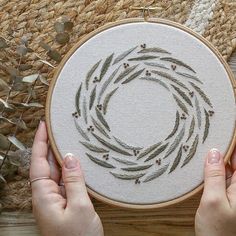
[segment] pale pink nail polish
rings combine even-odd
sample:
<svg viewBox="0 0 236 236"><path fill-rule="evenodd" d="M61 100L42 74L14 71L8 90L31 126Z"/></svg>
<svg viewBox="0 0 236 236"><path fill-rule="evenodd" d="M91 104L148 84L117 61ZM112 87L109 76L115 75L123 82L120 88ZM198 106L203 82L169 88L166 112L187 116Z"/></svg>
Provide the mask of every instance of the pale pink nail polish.
<svg viewBox="0 0 236 236"><path fill-rule="evenodd" d="M221 158L219 150L218 150L214 148L213 149L212 148L208 154L208 163L211 164L217 164L219 163Z"/></svg>
<svg viewBox="0 0 236 236"><path fill-rule="evenodd" d="M78 160L77 162L77 160L72 153L67 153L65 156L65 167L69 169L75 168L77 165Z"/></svg>

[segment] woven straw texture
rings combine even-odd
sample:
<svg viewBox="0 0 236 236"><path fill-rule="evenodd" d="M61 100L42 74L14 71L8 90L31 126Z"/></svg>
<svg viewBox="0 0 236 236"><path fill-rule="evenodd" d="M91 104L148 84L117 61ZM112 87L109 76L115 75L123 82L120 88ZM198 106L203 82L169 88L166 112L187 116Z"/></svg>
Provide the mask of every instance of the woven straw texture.
<svg viewBox="0 0 236 236"><path fill-rule="evenodd" d="M30 46L36 53L45 58L45 51L39 45L40 40L43 40L57 49L64 55L73 45L85 35L103 25L109 22L113 22L122 19L142 16L142 12L138 10L130 10L130 6L143 6L144 2L139 0L122 0L118 1L110 0L101 0L93 1L89 0L81 1L76 1L72 0L66 1L48 1L30 0L22 1L19 5L19 2L14 0L2 0L0 3L0 28L3 36L7 37L10 33L12 42L18 42L22 36L27 36L30 40ZM236 5L234 0L223 1L201 0L190 0L186 1L182 0L166 1L150 1L144 1L146 6L157 6L163 8L151 12L151 17L158 17L167 19L184 24L201 34L214 44L217 49L221 52L225 59L229 58L236 46ZM75 26L71 35L71 39L69 44L63 47L53 42L53 36L55 36L55 31L53 26L57 19L62 16L68 16ZM19 132L17 137L20 137L22 142L29 146L32 142L35 128L37 126L38 120L44 116L44 109L30 109L24 113L24 119L29 128L27 131ZM34 72L38 70L42 73L48 73L48 67L43 65L34 60L37 59L33 56L28 60L32 60L33 68ZM47 90L39 86L35 89L39 95L38 101L44 104L45 102ZM8 134L14 130L7 124L1 126L3 134ZM47 76L48 81L52 78L54 70L50 72ZM31 72L27 71L28 75Z"/></svg>

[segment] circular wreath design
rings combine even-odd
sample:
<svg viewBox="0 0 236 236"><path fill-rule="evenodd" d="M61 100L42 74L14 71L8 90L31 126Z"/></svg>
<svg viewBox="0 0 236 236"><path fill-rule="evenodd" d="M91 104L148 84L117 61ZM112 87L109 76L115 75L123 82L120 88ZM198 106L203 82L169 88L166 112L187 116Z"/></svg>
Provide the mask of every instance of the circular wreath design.
<svg viewBox="0 0 236 236"><path fill-rule="evenodd" d="M117 56L113 53L106 58L100 60L94 64L88 72L84 81L81 82L75 97L75 105L76 111L72 113L76 127L81 137L80 143L87 149L86 155L91 161L104 168L108 168L113 177L124 180L135 180L135 184L145 183L153 180L161 176L167 171L169 175L178 167L182 168L190 162L194 156L200 142L204 143L208 136L209 132L211 118L214 114L213 106L209 98L202 88L203 82L198 78L194 69L184 62L172 56L171 53L159 47L148 47L145 43L131 48ZM109 105L110 100L119 88L137 79L144 80L163 87L171 94L176 104L176 117L172 130L164 140L157 140L157 142L146 147L135 147L114 136L106 119L106 115Z"/></svg>

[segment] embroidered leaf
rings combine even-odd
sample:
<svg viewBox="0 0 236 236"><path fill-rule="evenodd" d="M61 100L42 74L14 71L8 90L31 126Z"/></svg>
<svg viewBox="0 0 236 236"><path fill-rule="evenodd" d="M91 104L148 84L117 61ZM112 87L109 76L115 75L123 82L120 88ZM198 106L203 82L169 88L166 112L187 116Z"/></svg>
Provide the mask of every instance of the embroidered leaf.
<svg viewBox="0 0 236 236"><path fill-rule="evenodd" d="M84 96L83 105L83 115L86 125L88 121L87 120L87 104L86 99Z"/></svg>
<svg viewBox="0 0 236 236"><path fill-rule="evenodd" d="M108 104L111 98L117 90L119 88L116 88L111 91L111 92L107 94L104 100L103 105L103 110L104 116L106 114L107 110Z"/></svg>
<svg viewBox="0 0 236 236"><path fill-rule="evenodd" d="M176 118L174 127L171 133L169 134L165 140L167 140L173 136L177 131L179 126L180 120L180 116L178 110L176 113Z"/></svg>
<svg viewBox="0 0 236 236"><path fill-rule="evenodd" d="M158 143L153 145L147 148L141 153L139 155L137 158L137 160L138 160L147 155L161 145L161 142Z"/></svg>
<svg viewBox="0 0 236 236"><path fill-rule="evenodd" d="M143 148L141 147L136 147L129 145L125 143L119 139L113 136L117 143L126 149L133 150L140 150Z"/></svg>
<svg viewBox="0 0 236 236"><path fill-rule="evenodd" d="M120 74L114 82L114 83L118 83L120 81L125 77L128 75L138 67L138 64L130 67L129 67L122 72Z"/></svg>
<svg viewBox="0 0 236 236"><path fill-rule="evenodd" d="M200 129L201 125L201 112L198 99L197 98L196 96L195 99L195 103L197 118L198 122L198 126Z"/></svg>
<svg viewBox="0 0 236 236"><path fill-rule="evenodd" d="M122 170L127 171L138 171L147 169L151 167L152 166L154 165L152 164L150 165L144 165L140 166L130 167L121 168Z"/></svg>
<svg viewBox="0 0 236 236"><path fill-rule="evenodd" d="M89 137L88 136L85 131L81 128L76 119L75 117L74 120L74 121L76 128L82 137L88 141L90 141Z"/></svg>
<svg viewBox="0 0 236 236"><path fill-rule="evenodd" d="M131 154L124 150L119 148L116 146L106 141L94 133L92 133L95 138L101 143L105 146L111 149L112 149L112 150L124 155L128 156L132 156Z"/></svg>
<svg viewBox="0 0 236 236"><path fill-rule="evenodd" d="M82 82L76 94L75 100L76 108L77 111L79 116L81 115L80 104L80 99L82 86Z"/></svg>
<svg viewBox="0 0 236 236"><path fill-rule="evenodd" d="M151 81L155 82L159 84L163 87L169 91L169 87L162 81L156 78L152 77L142 77L139 79L144 80Z"/></svg>
<svg viewBox="0 0 236 236"><path fill-rule="evenodd" d="M155 47L151 48L145 48L139 51L138 53L164 53L171 54L169 52L161 48Z"/></svg>
<svg viewBox="0 0 236 236"><path fill-rule="evenodd" d="M104 83L101 88L99 94L98 98L98 102L100 105L100 101L102 96L106 89L113 79L117 73L121 66L119 66L111 75Z"/></svg>
<svg viewBox="0 0 236 236"><path fill-rule="evenodd" d="M180 162L182 155L182 151L183 145L181 145L181 146L173 163L169 172L170 173L174 171Z"/></svg>
<svg viewBox="0 0 236 236"><path fill-rule="evenodd" d="M183 126L183 127L179 133L176 137L175 139L169 148L164 157L164 159L168 157L170 154L174 152L177 147L178 147L184 136L185 132L185 126Z"/></svg>
<svg viewBox="0 0 236 236"><path fill-rule="evenodd" d="M165 72L154 70L151 71L151 72L165 78L170 80L178 85L183 88L189 91L190 90L186 87L187 86L175 78L171 75Z"/></svg>
<svg viewBox="0 0 236 236"><path fill-rule="evenodd" d="M91 160L97 164L103 167L108 168L115 168L115 167L107 162L94 157L94 156L91 155L87 153L86 154L90 159Z"/></svg>
<svg viewBox="0 0 236 236"><path fill-rule="evenodd" d="M144 173L136 174L120 174L112 172L110 172L113 176L120 179L127 180L138 179L144 176L145 175Z"/></svg>
<svg viewBox="0 0 236 236"><path fill-rule="evenodd" d="M99 80L100 80L100 82L106 73L108 69L109 68L113 58L114 53L112 54L108 57L107 58L104 63L102 67Z"/></svg>
<svg viewBox="0 0 236 236"><path fill-rule="evenodd" d="M149 60L159 58L156 56L146 55L148 56L142 56L133 58L129 58L128 61L138 61Z"/></svg>
<svg viewBox="0 0 236 236"><path fill-rule="evenodd" d="M91 151L99 153L108 153L109 151L95 145L91 144L87 142L84 142L80 141L81 145L82 144Z"/></svg>
<svg viewBox="0 0 236 236"><path fill-rule="evenodd" d="M92 121L95 127L106 137L110 139L109 135L108 135L101 125L91 116Z"/></svg>
<svg viewBox="0 0 236 236"><path fill-rule="evenodd" d="M100 64L102 60L98 61L90 70L87 74L86 77L86 90L88 90L89 82L93 74L96 70Z"/></svg>
<svg viewBox="0 0 236 236"><path fill-rule="evenodd" d="M200 136L196 135L195 139L186 158L185 159L181 167L185 166L194 156L196 152L198 144L199 137Z"/></svg>
<svg viewBox="0 0 236 236"><path fill-rule="evenodd" d="M134 47L128 50L121 54L114 60L113 65L121 61L122 60L137 48L137 47L138 46Z"/></svg>
<svg viewBox="0 0 236 236"><path fill-rule="evenodd" d="M168 70L170 69L163 64L160 64L152 62L144 62L145 65L155 67L166 69L168 69Z"/></svg>
<svg viewBox="0 0 236 236"><path fill-rule="evenodd" d="M183 91L179 88L172 84L171 86L175 89L178 94L191 106L193 106L191 101L184 91Z"/></svg>
<svg viewBox="0 0 236 236"><path fill-rule="evenodd" d="M128 165L137 165L137 163L123 159L114 157L112 157L113 159L120 163Z"/></svg>
<svg viewBox="0 0 236 236"><path fill-rule="evenodd" d="M204 143L209 133L210 123L209 119L209 115L207 111L204 109L205 117L205 127L203 139L203 143Z"/></svg>
<svg viewBox="0 0 236 236"><path fill-rule="evenodd" d="M202 84L203 84L202 81L200 81L197 77L186 73L176 72L177 74L185 77L188 78L192 79Z"/></svg>
<svg viewBox="0 0 236 236"><path fill-rule="evenodd" d="M146 162L154 158L164 151L167 147L169 143L167 143L161 146L148 157L144 162Z"/></svg>
<svg viewBox="0 0 236 236"><path fill-rule="evenodd" d="M182 66L186 68L195 73L196 73L190 66L179 60L171 57L162 57L164 58L160 58L160 60L167 61L173 63L177 65Z"/></svg>
<svg viewBox="0 0 236 236"><path fill-rule="evenodd" d="M179 107L187 114L188 114L188 110L184 103L183 103L174 93L173 96Z"/></svg>
<svg viewBox="0 0 236 236"><path fill-rule="evenodd" d="M104 118L101 112L96 108L95 111L96 109L96 114L99 120L108 131L110 131L110 128L108 124Z"/></svg>
<svg viewBox="0 0 236 236"><path fill-rule="evenodd" d="M168 163L167 165L166 165L163 167L155 171L146 177L143 182L148 182L159 177L165 173L169 165Z"/></svg>
<svg viewBox="0 0 236 236"><path fill-rule="evenodd" d="M90 95L89 109L90 111L94 103L96 96L96 86L95 86Z"/></svg>
<svg viewBox="0 0 236 236"><path fill-rule="evenodd" d="M140 75L142 74L142 72L146 69L142 69L136 72L130 76L124 81L121 83L124 84L129 83L130 82L136 78Z"/></svg>
<svg viewBox="0 0 236 236"><path fill-rule="evenodd" d="M195 121L194 117L193 117L190 125L188 138L187 138L186 142L188 142L192 135L194 131L195 125Z"/></svg>
<svg viewBox="0 0 236 236"><path fill-rule="evenodd" d="M199 94L208 105L212 107L212 105L209 99L205 93L199 88L201 87L199 87L193 83L191 82L189 82L193 87Z"/></svg>

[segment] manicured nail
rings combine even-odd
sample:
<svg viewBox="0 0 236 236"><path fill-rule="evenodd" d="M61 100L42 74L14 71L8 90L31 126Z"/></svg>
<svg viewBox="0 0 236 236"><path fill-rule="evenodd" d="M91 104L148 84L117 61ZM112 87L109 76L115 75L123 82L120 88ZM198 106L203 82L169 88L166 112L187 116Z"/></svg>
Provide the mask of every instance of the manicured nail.
<svg viewBox="0 0 236 236"><path fill-rule="evenodd" d="M44 123L43 119L42 121L41 119L39 122L39 127L41 127Z"/></svg>
<svg viewBox="0 0 236 236"><path fill-rule="evenodd" d="M77 165L77 160L72 153L67 153L65 156L65 167L69 169L75 168Z"/></svg>
<svg viewBox="0 0 236 236"><path fill-rule="evenodd" d="M215 149L211 149L208 155L208 163L211 164L218 164L220 161L220 154L219 150L218 150L214 148Z"/></svg>

